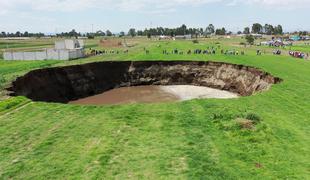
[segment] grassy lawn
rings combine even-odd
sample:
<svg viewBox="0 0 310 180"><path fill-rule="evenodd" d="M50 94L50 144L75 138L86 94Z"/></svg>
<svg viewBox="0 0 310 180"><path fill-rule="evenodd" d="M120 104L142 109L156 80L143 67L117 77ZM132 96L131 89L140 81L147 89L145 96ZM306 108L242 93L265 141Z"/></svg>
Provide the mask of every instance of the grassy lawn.
<svg viewBox="0 0 310 180"><path fill-rule="evenodd" d="M205 60L220 61L255 66L283 79L283 83L273 86L270 91L233 100L203 99L175 103L141 104L110 106L87 106L34 102L24 97L6 98L2 89L0 109L0 179L310 179L310 65L310 61L298 59L287 56L275 56L268 54L260 56L255 55L256 47L238 47L239 40L213 39L201 40L199 44L194 44L190 41L149 41L131 39L139 44L129 49L129 54L111 54L72 61L16 61L12 62L0 61L0 90L17 77L33 69L46 67L59 66L109 60ZM177 48L185 52L189 49L202 48L219 45L225 49L245 50L245 56L214 55L162 55L162 49L172 50ZM260 118L253 129L241 128L238 119L254 114ZM95 41L90 41L88 47L95 47ZM310 47L301 46L306 51L310 52ZM143 48L150 50L150 54L145 54Z"/></svg>

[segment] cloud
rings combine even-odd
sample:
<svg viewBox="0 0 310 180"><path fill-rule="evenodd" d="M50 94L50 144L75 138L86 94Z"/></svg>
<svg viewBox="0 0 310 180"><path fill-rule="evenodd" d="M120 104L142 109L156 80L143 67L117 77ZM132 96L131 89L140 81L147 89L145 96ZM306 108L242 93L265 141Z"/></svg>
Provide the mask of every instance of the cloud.
<svg viewBox="0 0 310 180"><path fill-rule="evenodd" d="M310 6L310 0L235 0L230 2L232 3L230 4L235 4L235 5L239 4L243 4L258 5L271 8L277 8L294 9L305 8Z"/></svg>
<svg viewBox="0 0 310 180"><path fill-rule="evenodd" d="M41 11L64 12L73 12L94 9L110 9L124 11L143 12L141 13L156 12L161 13L166 11L169 12L174 12L179 7L191 7L200 6L212 3L215 3L224 5L235 6L241 4L256 5L265 6L263 7L281 8L296 9L310 6L310 0L158 0L154 1L150 0L34 0L0 0L0 14L5 14L13 11L17 11L22 8L27 11Z"/></svg>

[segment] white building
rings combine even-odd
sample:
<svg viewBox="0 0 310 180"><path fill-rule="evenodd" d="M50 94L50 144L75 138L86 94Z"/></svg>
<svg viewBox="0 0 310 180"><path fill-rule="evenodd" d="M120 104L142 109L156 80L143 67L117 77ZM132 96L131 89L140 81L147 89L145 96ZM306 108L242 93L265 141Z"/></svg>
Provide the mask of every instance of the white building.
<svg viewBox="0 0 310 180"><path fill-rule="evenodd" d="M189 35L178 35L173 38L176 40L184 39L188 40L192 39L192 35L188 34Z"/></svg>
<svg viewBox="0 0 310 180"><path fill-rule="evenodd" d="M45 49L41 51L33 52L4 52L3 56L5 61L6 60L69 60L74 59L81 58L85 56L84 49L84 41L82 40L69 39L69 40L60 41L56 41L55 44L55 48Z"/></svg>

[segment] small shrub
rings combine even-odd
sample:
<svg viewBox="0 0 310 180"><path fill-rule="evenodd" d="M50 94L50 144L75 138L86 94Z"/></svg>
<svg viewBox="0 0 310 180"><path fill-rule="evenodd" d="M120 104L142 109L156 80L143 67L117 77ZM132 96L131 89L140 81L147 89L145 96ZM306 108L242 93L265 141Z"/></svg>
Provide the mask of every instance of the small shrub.
<svg viewBox="0 0 310 180"><path fill-rule="evenodd" d="M5 83L6 83L6 79L4 77L0 76L0 89L2 89L3 88Z"/></svg>
<svg viewBox="0 0 310 180"><path fill-rule="evenodd" d="M240 45L246 45L246 43L244 42L240 42Z"/></svg>
<svg viewBox="0 0 310 180"><path fill-rule="evenodd" d="M254 113L248 113L245 118L252 121L256 123L259 123L261 120L260 116Z"/></svg>
<svg viewBox="0 0 310 180"><path fill-rule="evenodd" d="M252 35L247 35L245 38L248 43L248 44L253 45L255 40L254 36Z"/></svg>
<svg viewBox="0 0 310 180"><path fill-rule="evenodd" d="M198 40L194 40L192 41L194 44L198 44L200 42Z"/></svg>
<svg viewBox="0 0 310 180"><path fill-rule="evenodd" d="M212 120L221 119L223 118L223 115L221 114L217 114L213 113L211 117Z"/></svg>
<svg viewBox="0 0 310 180"><path fill-rule="evenodd" d="M237 120L236 118L236 123L238 124L240 128L245 129L253 129L254 127L254 121L248 119L244 119L238 118Z"/></svg>
<svg viewBox="0 0 310 180"><path fill-rule="evenodd" d="M96 38L92 35L88 35L87 38L89 39L93 39Z"/></svg>

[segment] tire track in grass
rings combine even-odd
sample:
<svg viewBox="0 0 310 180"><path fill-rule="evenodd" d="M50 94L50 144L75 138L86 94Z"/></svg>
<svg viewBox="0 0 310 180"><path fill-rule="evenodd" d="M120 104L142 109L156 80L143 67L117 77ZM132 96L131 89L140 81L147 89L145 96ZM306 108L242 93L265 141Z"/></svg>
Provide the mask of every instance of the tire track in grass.
<svg viewBox="0 0 310 180"><path fill-rule="evenodd" d="M21 103L21 104L16 106L16 107L11 109L7 112L3 112L5 113L3 114L2 115L0 111L0 118L2 118L12 114L20 110L21 110L29 105L33 104L33 102L31 101L27 101L29 102Z"/></svg>
<svg viewBox="0 0 310 180"><path fill-rule="evenodd" d="M136 127L132 126L131 122L135 119L136 114L136 110L129 106L130 111L132 115L128 115L122 111L128 111L128 108L120 106L122 107L112 107L104 113L104 117L114 125L109 126L104 123L101 125L110 127L106 131L110 132L100 137L105 139L106 144L105 144L104 148L100 147L96 151L96 148L92 148L88 150L87 154L92 155L91 161L85 164L84 169L83 178L90 177L94 179L99 179L105 177L110 177L125 176L128 167L123 163L127 164L127 158L132 158L127 154L130 148L130 143L136 144L131 138L136 135L137 131Z"/></svg>
<svg viewBox="0 0 310 180"><path fill-rule="evenodd" d="M186 101L180 105L180 116L179 118L182 125L186 134L187 140L187 146L185 150L188 158L187 162L189 167L188 174L188 179L202 179L223 178L228 179L231 177L224 170L220 168L219 163L219 151L216 146L213 142L212 137L208 134L214 133L210 128L210 123L208 119L200 113L206 111L195 101Z"/></svg>
<svg viewBox="0 0 310 180"><path fill-rule="evenodd" d="M7 160L5 165L4 163L5 170L6 172L2 175L9 177L16 176L20 176L20 175L25 173L25 168L27 164L29 165L31 161L33 161L34 160L30 157L34 157L33 154L36 147L41 144L47 141L49 137L60 129L63 124L63 121L53 122L47 124L43 122L42 123L42 124L38 124L34 125L36 126L35 132L32 131L32 135L27 134L29 128L27 124L24 123L30 123L25 121L18 127L24 127L20 130L16 132L19 133L23 133L20 131L25 131L25 132L27 136L29 135L29 139L26 138L26 140L23 147L20 147L8 155L9 156L11 160ZM52 114L49 113L40 111L36 111L36 113L31 115L38 121L43 120L41 121L45 121L42 118L47 115L48 116ZM32 167L33 168L36 166L28 166L28 170L30 171ZM47 128L46 131L42 130L42 125L44 126L43 128ZM21 110L23 111L19 111L19 113L23 114L25 110ZM35 123L35 121L31 121L31 123ZM19 117L17 113L15 116ZM36 133L39 132L39 134Z"/></svg>
<svg viewBox="0 0 310 180"><path fill-rule="evenodd" d="M113 144L109 147L110 151L107 151L101 155L99 161L104 162L104 166L97 170L95 177L99 178L103 176L110 177L121 178L157 178L168 177L174 174L175 175L182 176L176 173L179 169L180 162L177 154L174 154L174 148L178 148L177 142L172 142L175 136L171 136L172 131L176 121L172 119L173 113L170 111L161 111L159 112L155 105L154 111L153 109L153 105L145 105L150 107L146 112L141 105L132 105L130 106L121 106L115 111L110 112L113 119L122 122L122 125L118 126L120 130L114 129L119 132L118 135L120 138L113 146ZM172 122L163 122L164 117L170 118ZM173 127L169 127L170 124ZM128 112L127 114L123 112Z"/></svg>

